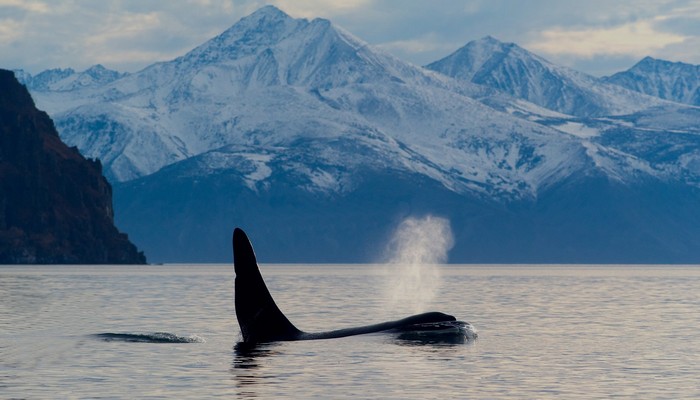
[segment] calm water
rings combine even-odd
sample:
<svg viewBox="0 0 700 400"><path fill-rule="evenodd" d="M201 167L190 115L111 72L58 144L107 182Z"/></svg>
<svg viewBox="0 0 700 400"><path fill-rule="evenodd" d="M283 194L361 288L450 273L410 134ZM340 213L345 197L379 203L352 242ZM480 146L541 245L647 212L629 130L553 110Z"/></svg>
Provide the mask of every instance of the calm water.
<svg viewBox="0 0 700 400"><path fill-rule="evenodd" d="M385 333L331 340L269 344L246 354L233 349L239 337L233 306L233 272L229 265L170 265L141 267L0 267L0 398L280 398L548 398L700 398L700 267L541 266L443 266L438 294L427 308L447 312L473 324L480 334L476 341L459 345L411 343ZM303 266L263 265L261 270L279 306L299 328L310 331L340 328L402 317L405 310L388 310L386 267L369 265L349 266ZM109 340L100 334L150 335L158 331L178 336L184 343L158 343Z"/></svg>

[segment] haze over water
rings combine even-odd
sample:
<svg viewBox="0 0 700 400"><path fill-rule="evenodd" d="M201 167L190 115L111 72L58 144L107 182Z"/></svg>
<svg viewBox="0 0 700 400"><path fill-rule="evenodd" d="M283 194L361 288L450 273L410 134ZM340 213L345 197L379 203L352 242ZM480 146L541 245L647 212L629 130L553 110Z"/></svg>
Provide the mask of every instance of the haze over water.
<svg viewBox="0 0 700 400"><path fill-rule="evenodd" d="M697 398L700 394L700 297L700 269L696 267L658 266L631 267L609 266L440 266L442 282L432 307L473 323L479 333L478 341L460 345L414 343L385 334L330 340L268 344L246 354L233 349L239 337L233 306L233 273L231 265L169 265L141 267L0 267L0 398L210 398L220 396L231 398L506 398ZM311 331L346 327L380 321L388 302L382 294L386 277L376 265L323 266L263 265L261 270L278 305L299 328ZM198 340L193 343L136 343L103 340L95 334L164 332Z"/></svg>

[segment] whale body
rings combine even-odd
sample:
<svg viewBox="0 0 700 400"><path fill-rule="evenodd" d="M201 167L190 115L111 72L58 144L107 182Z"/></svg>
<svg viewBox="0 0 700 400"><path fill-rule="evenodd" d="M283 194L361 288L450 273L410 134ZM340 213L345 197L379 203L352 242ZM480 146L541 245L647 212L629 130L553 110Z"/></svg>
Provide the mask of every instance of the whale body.
<svg viewBox="0 0 700 400"><path fill-rule="evenodd" d="M294 326L280 310L274 301L262 277L253 248L243 229L235 228L232 239L235 275L235 308L244 343L249 344L284 341L327 339L381 332L396 332L407 338L420 338L426 335L432 337L436 335L455 335L464 340L477 336L468 323L456 320L454 316L438 312L429 312L411 316L402 319L364 326L314 333L305 332Z"/></svg>

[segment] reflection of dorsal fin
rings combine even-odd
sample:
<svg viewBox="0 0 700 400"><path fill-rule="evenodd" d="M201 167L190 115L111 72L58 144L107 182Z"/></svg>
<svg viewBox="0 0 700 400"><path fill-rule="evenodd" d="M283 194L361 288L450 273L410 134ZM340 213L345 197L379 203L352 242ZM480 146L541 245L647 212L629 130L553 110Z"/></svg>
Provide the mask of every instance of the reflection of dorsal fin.
<svg viewBox="0 0 700 400"><path fill-rule="evenodd" d="M241 229L236 228L233 234L233 247L235 275L235 307L237 317L243 337L244 342L251 343L284 340L294 340L302 334L284 315L276 305L268 290L260 273L253 248L246 234Z"/></svg>

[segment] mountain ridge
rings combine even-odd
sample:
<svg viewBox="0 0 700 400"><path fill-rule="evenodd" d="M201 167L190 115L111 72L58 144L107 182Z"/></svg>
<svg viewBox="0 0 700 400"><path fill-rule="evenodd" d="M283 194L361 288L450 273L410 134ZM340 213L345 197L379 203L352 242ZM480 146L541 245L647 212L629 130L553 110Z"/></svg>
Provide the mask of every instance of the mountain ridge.
<svg viewBox="0 0 700 400"><path fill-rule="evenodd" d="M427 68L455 78L503 90L516 97L565 114L581 117L590 117L628 114L664 103L657 99L628 90L583 73L553 64L513 43L503 43L492 37L488 36L479 40L472 41L444 58L427 65Z"/></svg>
<svg viewBox="0 0 700 400"><path fill-rule="evenodd" d="M628 70L619 72L603 79L607 82L612 83L643 93L661 98L691 105L700 106L700 65L695 65L646 57Z"/></svg>
<svg viewBox="0 0 700 400"><path fill-rule="evenodd" d="M481 44L481 61L472 63L486 77L502 78L498 71L518 72L510 66L534 67L552 78L538 81L526 73L489 85L456 78L404 62L363 42L326 19L294 19L275 7L264 7L181 57L156 64L103 85L64 92L36 92L40 102L55 115L61 135L92 157L99 157L115 186L117 221L158 261L225 261L225 239L231 226L250 224L249 230L264 237L261 246L277 261L369 262L396 223L406 216L432 214L448 217L454 223L457 239L451 262L517 261L548 262L593 262L597 253L604 262L657 260L689 261L699 257L693 246L700 243L693 204L700 182L700 108L653 98L553 64L514 45L505 45L492 38ZM555 110L530 102L515 90L520 82L542 94L540 87L570 85L574 97L552 100ZM566 114L578 101L590 105L574 114ZM674 201L684 205L675 211L668 208ZM595 90L575 84L589 81ZM655 202L638 196L667 200Z"/></svg>
<svg viewBox="0 0 700 400"><path fill-rule="evenodd" d="M466 95L474 93L481 95L487 92L471 84L454 81L410 65L382 52L376 52L365 43L336 28L326 20L295 20L272 8L264 8L213 39L171 62L159 63L109 84L100 92L80 92L79 101L86 103L63 112L54 110L63 137L86 153L102 159L112 179L126 180L154 172L163 166L232 143L284 145L301 134L320 138L356 132L363 141L367 131L396 147L410 148L410 152L391 150L414 160L404 163L409 166L423 160L417 167L429 172L454 170L459 173L454 179L443 173L442 181L454 188L467 187L478 190L488 181L500 181L504 183L497 191L529 196L550 172L538 171L555 168L561 153L580 153L568 135L490 107ZM259 34L261 21L271 23L274 39L256 47L247 40ZM464 159L463 152L474 153L479 159L470 165L445 163L445 149L452 149L451 159ZM471 131L479 135L505 136L494 145L460 137ZM523 176L515 172L520 157L531 157L536 163L522 168ZM545 148L553 163L546 163L544 154L530 156L528 151ZM517 146L512 146L510 137L516 137L529 149L520 154ZM508 164L493 158L509 152L516 158ZM212 62L200 63L203 55L213 53ZM103 135L98 138L90 133L97 127L102 127ZM71 98L53 103L73 107ZM219 53L223 45L230 56L224 60ZM239 53L236 46L242 40L245 48ZM437 128L443 131L439 137L434 134ZM442 127L431 126L437 120Z"/></svg>

